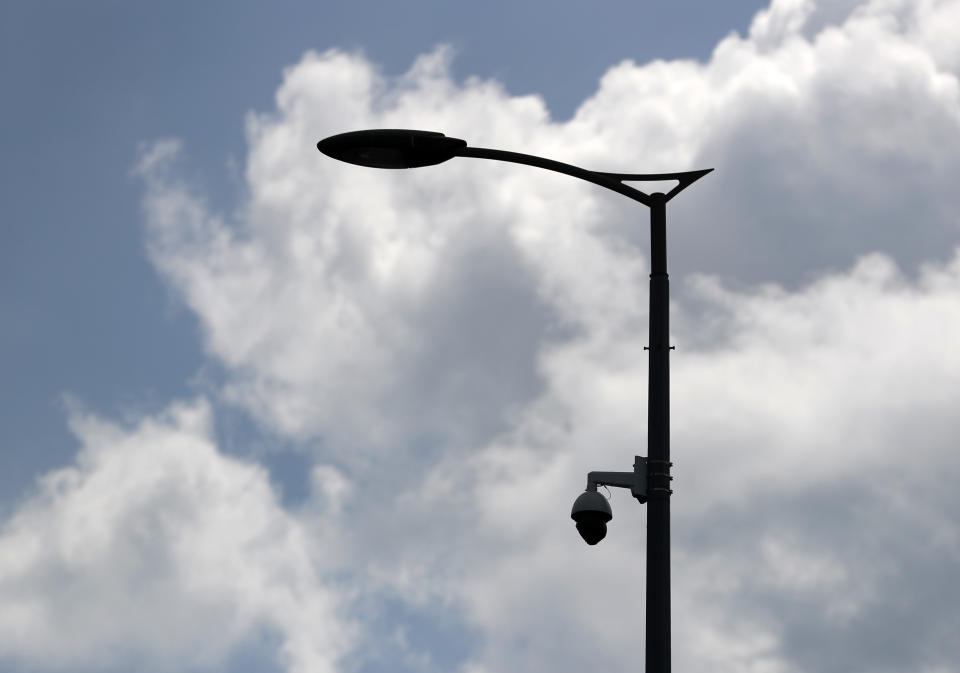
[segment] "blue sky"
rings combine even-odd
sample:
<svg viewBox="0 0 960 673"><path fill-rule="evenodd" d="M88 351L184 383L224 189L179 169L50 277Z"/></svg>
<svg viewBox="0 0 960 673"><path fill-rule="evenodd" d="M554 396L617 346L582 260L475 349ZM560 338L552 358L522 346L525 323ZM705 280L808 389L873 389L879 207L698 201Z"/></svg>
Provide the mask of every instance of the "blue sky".
<svg viewBox="0 0 960 673"><path fill-rule="evenodd" d="M957 660L957 602L947 590L960 557L956 400L960 394L960 261L955 181L960 167L960 4L954 0L776 0L762 3L352 3L6 3L0 21L4 90L0 329L0 661L4 670L397 671L478 673L518 668L633 670L642 656L643 510L615 492L610 535L596 549L583 546L567 514L588 470L625 470L645 450L647 214L627 199L541 171L464 160L421 171L387 173L338 164L315 152L324 135L366 126L437 128L480 145L530 152L605 171L717 170L672 203L668 217L673 295L674 655L677 671L953 671Z"/></svg>

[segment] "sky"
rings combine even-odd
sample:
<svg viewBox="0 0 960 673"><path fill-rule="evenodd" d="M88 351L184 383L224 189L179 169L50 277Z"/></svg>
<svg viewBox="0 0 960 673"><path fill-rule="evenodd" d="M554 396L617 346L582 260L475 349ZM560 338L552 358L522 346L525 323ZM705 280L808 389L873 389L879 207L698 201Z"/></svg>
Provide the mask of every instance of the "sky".
<svg viewBox="0 0 960 673"><path fill-rule="evenodd" d="M316 152L317 139L357 128L426 128L490 147L536 154L596 170L643 173L715 168L669 204L667 219L671 287L673 660L675 670L762 673L869 671L940 673L960 671L960 603L953 588L960 556L957 438L960 434L960 192L960 0L790 0L714 2L342 3L94 2L6 2L0 12L0 71L4 85L0 262L0 671L457 672L636 670L643 663L645 511L622 490L609 494L614 517L601 544L585 546L568 515L589 470L627 470L646 449L648 214L643 206L599 187L528 167L464 159L412 171L376 171L335 162Z"/></svg>

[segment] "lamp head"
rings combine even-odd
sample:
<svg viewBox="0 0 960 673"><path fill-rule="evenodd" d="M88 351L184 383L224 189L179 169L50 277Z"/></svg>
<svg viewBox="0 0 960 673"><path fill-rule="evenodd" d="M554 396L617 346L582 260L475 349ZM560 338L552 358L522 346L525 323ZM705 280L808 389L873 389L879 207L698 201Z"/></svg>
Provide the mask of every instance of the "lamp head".
<svg viewBox="0 0 960 673"><path fill-rule="evenodd" d="M466 141L456 138L448 138L443 133L419 130L397 129L377 129L348 132L332 136L317 142L317 148L329 157L360 166L390 169L411 168L439 164L455 156L459 150L467 146Z"/></svg>

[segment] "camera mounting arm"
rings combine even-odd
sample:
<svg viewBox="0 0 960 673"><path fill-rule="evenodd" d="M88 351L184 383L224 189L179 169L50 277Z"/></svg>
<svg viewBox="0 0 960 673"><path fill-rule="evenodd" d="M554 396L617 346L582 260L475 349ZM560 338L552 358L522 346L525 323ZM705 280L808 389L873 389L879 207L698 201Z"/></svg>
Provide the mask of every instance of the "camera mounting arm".
<svg viewBox="0 0 960 673"><path fill-rule="evenodd" d="M634 472L626 472L592 471L588 473L586 490L595 492L598 486L610 486L630 489L632 494L641 504L647 502L647 458L635 455Z"/></svg>

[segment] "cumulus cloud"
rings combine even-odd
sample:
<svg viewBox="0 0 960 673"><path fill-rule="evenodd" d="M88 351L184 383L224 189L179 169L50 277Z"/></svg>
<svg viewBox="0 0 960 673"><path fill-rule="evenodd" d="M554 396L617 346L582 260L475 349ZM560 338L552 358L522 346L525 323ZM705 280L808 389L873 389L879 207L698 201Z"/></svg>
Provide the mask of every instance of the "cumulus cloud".
<svg viewBox="0 0 960 673"><path fill-rule="evenodd" d="M636 669L643 652L643 511L621 492L613 495L615 517L606 541L587 549L566 515L589 470L627 470L646 445L647 212L632 202L570 178L522 167L463 160L415 171L375 171L333 162L315 151L318 138L363 126L437 129L479 145L530 152L601 170L666 171L711 167L719 169L670 204L668 218L673 305L674 585L674 657L678 671L950 671L958 657L956 603L944 589L959 559L955 400L960 396L960 265L955 177L960 171L960 60L947 24L960 13L960 2L774 0L743 36L727 36L707 62L622 63L611 68L569 122L555 122L539 97L513 96L492 80L454 81L443 47L421 57L404 76L390 80L362 56L336 50L307 54L284 74L273 112L249 115L245 202L216 208L181 179L177 141L149 145L140 162L150 258L201 324L207 353L224 367L223 400L314 452L316 501L294 516L277 507L262 470L218 454L191 410L129 430L81 424L85 447L78 466L49 477L39 496L8 522L0 547L21 591L4 584L8 639L4 652L30 660L62 662L38 643L73 627L76 611L44 623L64 595L86 598L112 579L105 559L118 559L119 578L168 578L144 583L137 595L157 595L159 620L191 605L191 615L223 615L226 628L207 617L175 624L174 659L217 661L260 622L282 634L288 665L334 669L344 651L355 656L344 668L375 669L386 661L409 670ZM144 620L90 620L61 651L85 657L105 643L124 642L153 653ZM83 511L108 512L86 566L67 552L63 520ZM365 627L354 636L337 600L348 600ZM141 447L153 446L163 469L146 471ZM390 621L393 614L434 634L424 639ZM138 603L108 593L121 615ZM215 513L228 510L246 524L241 530ZM438 636L438 624L453 621L456 637ZM41 550L35 529L57 543ZM198 568L186 565L187 551L205 560ZM346 571L350 588L330 584Z"/></svg>
<svg viewBox="0 0 960 673"><path fill-rule="evenodd" d="M820 3L777 0L756 18L748 35L723 39L708 62L623 63L610 69L570 121L557 124L537 97L513 97L493 81L451 79L445 49L422 56L402 78L386 79L362 57L337 51L308 54L284 75L275 112L249 118L248 198L238 219L226 223L177 180L173 153L160 144L144 159L152 258L204 325L209 352L227 366L227 396L280 432L312 441L368 490L352 514L347 553L362 565L370 597L384 591L436 621L455 615L474 638L458 663L467 671L539 666L626 669L642 658L643 512L615 496L616 519L604 545L586 550L575 537L565 511L589 469L627 469L645 445L646 213L632 203L562 176L474 160L396 174L336 164L315 152L316 139L355 127L436 128L479 145L523 150L602 170L659 171L716 166L719 170L671 204L668 223L677 301L674 307L675 578L677 668L730 671L933 670L955 660L948 599L931 600L959 554L951 451L958 429L952 404L960 392L960 362L950 346L960 334L955 175L960 155L960 100L954 51L937 26L958 3Z"/></svg>
<svg viewBox="0 0 960 673"><path fill-rule="evenodd" d="M215 670L241 645L255 642L266 632L278 646L277 659L289 671L333 671L351 644L352 628L341 607L341 598L326 584L319 560L335 556L317 553L314 547L331 543L280 508L263 467L219 454L212 442L208 404L176 404L158 418L145 418L125 428L77 411L71 425L83 447L75 464L45 475L36 494L5 523L0 536L0 658L25 664L31 670Z"/></svg>

